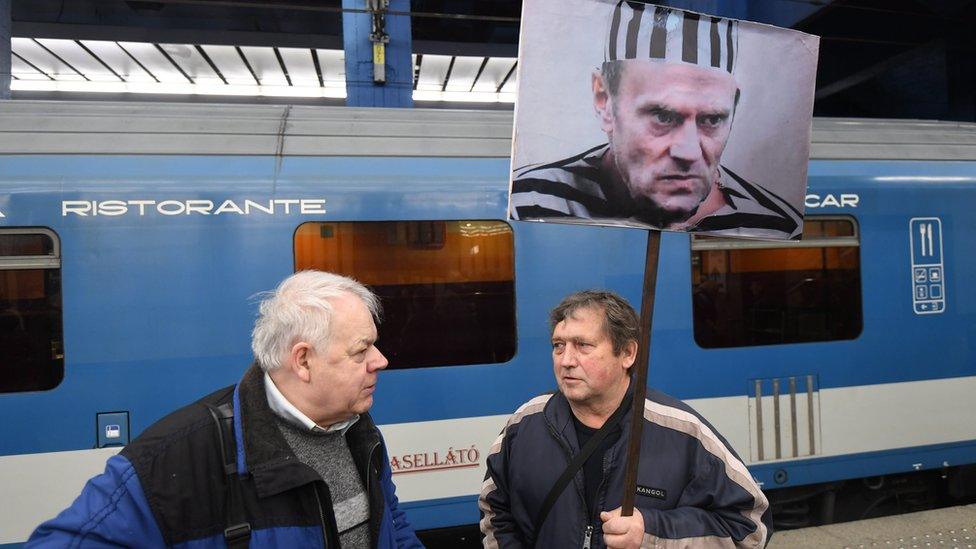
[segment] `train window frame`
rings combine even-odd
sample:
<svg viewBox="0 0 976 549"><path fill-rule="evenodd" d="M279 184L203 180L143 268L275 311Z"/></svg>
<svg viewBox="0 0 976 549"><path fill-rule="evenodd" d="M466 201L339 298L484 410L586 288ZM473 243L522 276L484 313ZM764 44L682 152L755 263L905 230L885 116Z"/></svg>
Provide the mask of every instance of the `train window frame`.
<svg viewBox="0 0 976 549"><path fill-rule="evenodd" d="M65 371L63 290L61 242L58 234L52 229L45 227L0 227L0 238L10 235L43 235L50 240L51 248L50 253L42 254L12 255L0 255L0 273L11 271L57 271L56 305L51 314L56 330L49 333L56 334L59 339L50 341L49 345L36 347L39 355L45 355L50 351L50 356L42 360L50 368L54 368L53 384L34 385L9 387L5 379L0 379L0 394L10 394L28 392L48 391L56 388L64 381ZM44 296L47 300L51 295L45 285ZM13 367L20 370L24 364L18 364ZM19 317L21 312L14 311Z"/></svg>
<svg viewBox="0 0 976 549"><path fill-rule="evenodd" d="M368 225L384 227L387 232L386 245L391 251L396 244L402 246L401 253L435 253L445 247L451 227L463 234L463 223L495 223L508 236L502 255L485 257L506 266L504 277L481 280L460 275L459 280L439 280L377 284L362 272L357 273L354 269L323 265L322 269L352 277L364 283L380 297L383 305L383 317L378 327L380 337L377 345L390 361L390 369L405 370L457 366L508 364L518 352L518 335L516 285L516 250L514 227L506 220L487 218L472 219L420 219L358 220L310 220L297 226L292 236L294 270L320 267L299 262L299 234L305 226L317 227L323 239L338 234L344 225L350 227ZM435 301L455 293L454 300L474 312L469 320L474 327L486 321L496 321L482 350L470 341L486 330L471 329L467 333L468 341L462 336L452 345L447 345L428 355L419 351L405 352L407 328L402 326L395 343L389 331L403 314L389 311L395 306L403 306L409 301ZM454 333L466 326L463 319L455 324L446 320L438 325L440 338L446 332ZM394 290L408 294L412 285L418 293L406 300L388 293ZM431 349L432 343L416 343L425 339L421 332L409 345ZM390 231L395 232L396 242L391 241ZM381 271L398 271L393 266ZM491 254L489 245L483 253ZM435 287L444 288L442 293ZM431 333L438 330L427 328ZM426 290L435 295L426 295Z"/></svg>
<svg viewBox="0 0 976 549"><path fill-rule="evenodd" d="M805 222L818 222L841 221L847 223L851 230L851 234L842 236L827 236L821 235L794 241L754 240L737 239L708 235L691 235L690 242L691 292L692 301L691 308L693 340L698 347L706 350L807 343L825 343L857 340L863 332L864 322L864 304L861 253L861 233L857 218L849 215L817 215L805 217ZM830 248L852 248L857 251L855 267L857 299L856 308L850 310L855 323L851 332L843 337L830 337L761 342L740 342L704 345L700 338L699 323L707 320L700 320L695 299L696 292L702 281L696 282L696 270L702 267L695 262L701 262L701 257L695 252L718 251L730 251L788 249L826 249ZM732 272L730 268L726 267L725 275ZM821 270L825 271L829 269L825 263Z"/></svg>

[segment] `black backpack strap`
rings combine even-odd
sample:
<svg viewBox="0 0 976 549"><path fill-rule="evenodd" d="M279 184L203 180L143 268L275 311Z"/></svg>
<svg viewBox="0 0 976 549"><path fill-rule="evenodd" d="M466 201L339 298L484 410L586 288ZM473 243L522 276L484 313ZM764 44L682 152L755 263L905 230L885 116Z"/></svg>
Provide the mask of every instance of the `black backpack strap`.
<svg viewBox="0 0 976 549"><path fill-rule="evenodd" d="M207 406L217 428L218 442L226 479L225 522L224 539L228 549L248 549L251 533L251 527L245 518L240 475L237 474L236 455L236 444L234 438L233 418L234 413L232 404L226 403L216 407Z"/></svg>
<svg viewBox="0 0 976 549"><path fill-rule="evenodd" d="M567 466L561 475L553 485L543 502L534 522L534 532L537 537L553 505L570 481L603 441L620 422L626 410L630 408L633 393L628 393L623 402L599 430L595 432L572 461Z"/></svg>

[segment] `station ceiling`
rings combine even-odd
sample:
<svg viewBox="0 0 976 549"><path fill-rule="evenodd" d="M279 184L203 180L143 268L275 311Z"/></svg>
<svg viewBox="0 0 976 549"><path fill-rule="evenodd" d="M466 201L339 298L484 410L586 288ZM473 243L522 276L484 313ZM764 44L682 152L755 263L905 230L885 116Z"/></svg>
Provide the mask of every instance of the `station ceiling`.
<svg viewBox="0 0 976 549"><path fill-rule="evenodd" d="M340 1L188 0L136 1L112 0L13 0L12 89L16 92L139 94L288 98L340 102L345 96L345 74ZM452 2L452 11L444 11L447 2L415 1L411 5L415 75L414 98L417 102L513 103L515 90L519 3L507 1Z"/></svg>
<svg viewBox="0 0 976 549"><path fill-rule="evenodd" d="M342 0L12 0L14 97L102 92L116 100L120 95L165 94L171 97L268 98L274 102L288 96L297 102L343 103ZM663 0L657 3L738 17L801 30L822 36L815 115L976 120L976 33L976 0ZM461 101L509 109L515 92L520 0L411 0L410 7L415 75L415 99L423 106Z"/></svg>
<svg viewBox="0 0 976 549"><path fill-rule="evenodd" d="M90 40L14 37L11 42L13 90L92 93L187 94L342 99L346 96L344 54L342 49L135 42L111 40ZM415 73L414 96L416 101L491 102L513 103L515 98L516 58L412 54Z"/></svg>

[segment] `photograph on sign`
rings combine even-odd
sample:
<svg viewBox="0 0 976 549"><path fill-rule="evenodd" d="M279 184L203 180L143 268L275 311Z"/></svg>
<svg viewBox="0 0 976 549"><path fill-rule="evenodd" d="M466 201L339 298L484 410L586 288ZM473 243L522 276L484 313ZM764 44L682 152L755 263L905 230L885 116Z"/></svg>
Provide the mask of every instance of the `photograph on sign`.
<svg viewBox="0 0 976 549"><path fill-rule="evenodd" d="M819 38L801 32L636 2L601 0L534 0L523 5L509 212L511 219L687 231L747 238L796 239L801 237Z"/></svg>

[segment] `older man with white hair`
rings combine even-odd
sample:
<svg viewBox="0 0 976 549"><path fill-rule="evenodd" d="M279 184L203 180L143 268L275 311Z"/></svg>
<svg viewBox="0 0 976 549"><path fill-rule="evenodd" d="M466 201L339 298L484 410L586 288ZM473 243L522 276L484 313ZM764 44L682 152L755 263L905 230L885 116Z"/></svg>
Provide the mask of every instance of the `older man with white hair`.
<svg viewBox="0 0 976 549"><path fill-rule="evenodd" d="M189 544L201 547L422 547L398 506L385 445L369 414L379 372L389 364L375 345L380 305L375 295L355 280L328 273L304 270L286 279L263 299L251 341L256 361L237 385L224 388L158 421L108 462L105 472L91 480L71 507L39 526L27 543L28 547L104 545L155 547Z"/></svg>

